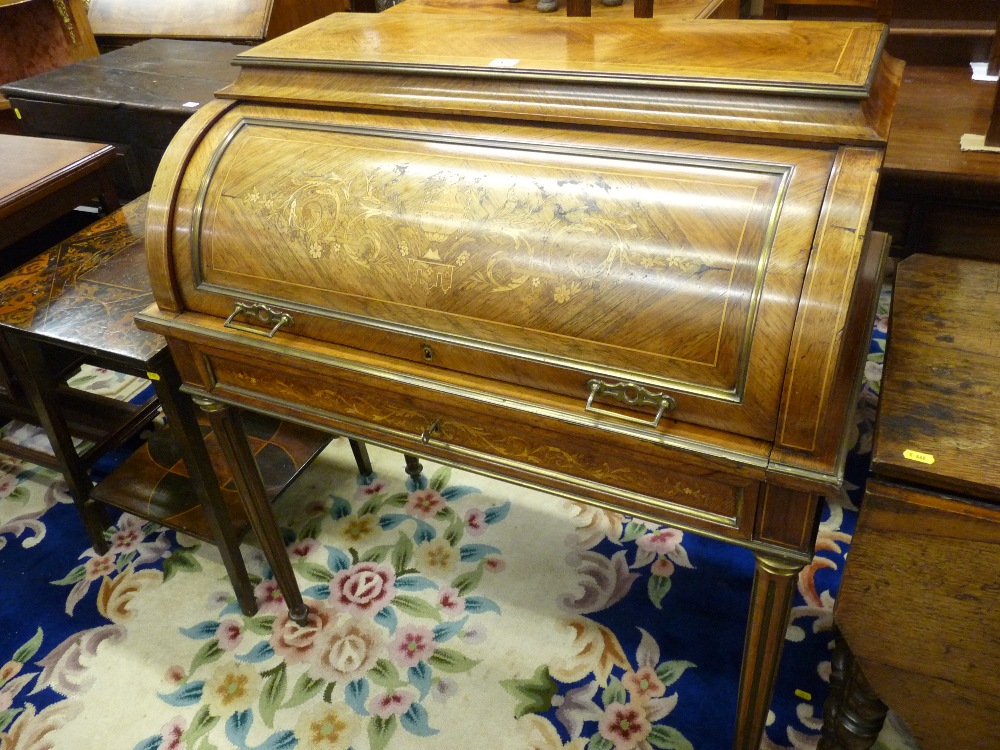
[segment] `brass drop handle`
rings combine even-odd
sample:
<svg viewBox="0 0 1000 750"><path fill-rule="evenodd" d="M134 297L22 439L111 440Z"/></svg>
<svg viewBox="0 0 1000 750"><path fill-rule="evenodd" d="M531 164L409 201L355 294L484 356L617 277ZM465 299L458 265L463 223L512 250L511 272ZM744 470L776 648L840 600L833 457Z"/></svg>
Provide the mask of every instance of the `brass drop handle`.
<svg viewBox="0 0 1000 750"><path fill-rule="evenodd" d="M439 420L434 420L421 434L420 438L421 442L425 444L429 443L434 434L440 431L440 427Z"/></svg>
<svg viewBox="0 0 1000 750"><path fill-rule="evenodd" d="M273 309L259 303L237 301L233 311L225 321L224 327L230 328L272 338L282 326L293 324L293 319L289 313ZM245 316L271 327L268 332L233 320L238 316Z"/></svg>
<svg viewBox="0 0 1000 750"><path fill-rule="evenodd" d="M665 412L676 408L676 402L673 397L667 394L654 392L633 383L620 382L616 383L606 383L595 378L587 381L589 396L585 407L586 411L638 423L656 428ZM609 396L629 406L653 405L657 407L657 412L651 421L599 408L593 405L594 399L599 396Z"/></svg>

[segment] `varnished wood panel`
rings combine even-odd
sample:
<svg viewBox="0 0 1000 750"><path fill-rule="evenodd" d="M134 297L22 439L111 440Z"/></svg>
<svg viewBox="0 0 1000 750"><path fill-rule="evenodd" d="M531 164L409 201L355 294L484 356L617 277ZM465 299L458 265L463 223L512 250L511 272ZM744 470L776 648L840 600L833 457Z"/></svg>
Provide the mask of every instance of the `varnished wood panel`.
<svg viewBox="0 0 1000 750"><path fill-rule="evenodd" d="M897 272L890 343L884 372L876 446L873 456L873 470L878 474L958 492L972 497L1000 499L1000 463L995 460L1000 426L1000 264L917 255L900 262Z"/></svg>
<svg viewBox="0 0 1000 750"><path fill-rule="evenodd" d="M997 640L1000 608L1000 511L995 507L910 490L881 482L870 481L837 600L836 619L870 683L882 699L907 722L922 749L943 750L950 748L992 748L995 744L994 722L1000 708L995 676L1000 672L1000 644Z"/></svg>
<svg viewBox="0 0 1000 750"><path fill-rule="evenodd" d="M756 23L752 36L735 43L741 21L708 21L697 26L653 18L637 25L633 20L599 23L577 18L539 19L497 18L484 25L474 14L428 15L386 13L376 15L350 14L344 18L325 18L240 56L242 65L310 65L326 69L360 67L371 70L397 71L401 65L412 71L475 71L478 75L523 78L551 77L662 80L663 85L691 86L698 80L752 88L776 87L834 93L859 98L864 97L884 27L878 24L848 23L836 25ZM447 23L450 44L447 58L424 42L442 20ZM651 31L669 36L669 44L651 44Z"/></svg>
<svg viewBox="0 0 1000 750"><path fill-rule="evenodd" d="M21 3L0 5L0 83L17 80L77 61L97 56L98 49L81 0L27 0Z"/></svg>

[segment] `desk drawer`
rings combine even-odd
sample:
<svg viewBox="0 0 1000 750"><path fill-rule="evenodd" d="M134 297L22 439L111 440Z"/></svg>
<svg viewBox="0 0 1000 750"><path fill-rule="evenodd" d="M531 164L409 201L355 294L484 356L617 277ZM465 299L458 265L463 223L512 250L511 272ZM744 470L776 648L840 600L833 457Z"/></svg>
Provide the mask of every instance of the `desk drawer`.
<svg viewBox="0 0 1000 750"><path fill-rule="evenodd" d="M750 538L760 488L751 468L743 476L731 466L665 445L645 444L614 433L602 433L589 426L562 420L544 408L533 412L522 405L501 404L487 394L459 396L389 378L299 361L293 354L269 355L268 377L262 379L259 367L220 348L199 346L200 371L209 375L211 395L288 417L329 425L331 429L374 442L383 442L491 474L496 473L652 520L677 524L732 539Z"/></svg>

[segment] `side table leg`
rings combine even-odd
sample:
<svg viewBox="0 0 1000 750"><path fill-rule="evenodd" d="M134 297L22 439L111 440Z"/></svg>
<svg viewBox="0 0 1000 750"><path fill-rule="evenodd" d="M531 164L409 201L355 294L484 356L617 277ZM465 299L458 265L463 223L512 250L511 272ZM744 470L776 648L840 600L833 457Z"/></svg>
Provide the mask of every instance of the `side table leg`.
<svg viewBox="0 0 1000 750"><path fill-rule="evenodd" d="M201 504L242 612L250 617L259 609L239 546L239 541L225 507L218 481L202 435L190 397L180 391L181 379L172 361L156 369L158 379L153 381L156 392L170 429L175 438L194 490Z"/></svg>
<svg viewBox="0 0 1000 750"><path fill-rule="evenodd" d="M735 750L758 750L764 731L783 645L798 573L805 565L801 561L763 553L755 553L756 565L741 671L737 710Z"/></svg>
<svg viewBox="0 0 1000 750"><path fill-rule="evenodd" d="M195 398L195 402L206 412L232 474L252 527L275 576L288 608L290 618L301 625L307 624L308 611L298 586L285 545L282 539L242 422L238 413L234 408L209 399Z"/></svg>
<svg viewBox="0 0 1000 750"><path fill-rule="evenodd" d="M838 632L832 661L831 688L830 696L824 708L824 722L818 750L867 750L875 744L883 726L887 711L887 707L872 689L867 679L855 661L843 636Z"/></svg>
<svg viewBox="0 0 1000 750"><path fill-rule="evenodd" d="M48 438L55 457L84 525L91 544L96 552L102 555L108 552L109 546L103 534L109 523L103 506L95 502L90 496L93 485L88 471L76 451L71 434L58 405L55 379L38 343L25 337L11 336L7 341L12 352L11 365L19 382Z"/></svg>

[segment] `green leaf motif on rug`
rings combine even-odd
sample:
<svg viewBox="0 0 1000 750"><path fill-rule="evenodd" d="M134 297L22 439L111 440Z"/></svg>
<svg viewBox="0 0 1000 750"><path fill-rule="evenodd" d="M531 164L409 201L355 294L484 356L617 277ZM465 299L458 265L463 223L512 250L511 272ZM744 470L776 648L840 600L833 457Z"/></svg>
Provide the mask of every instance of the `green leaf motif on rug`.
<svg viewBox="0 0 1000 750"><path fill-rule="evenodd" d="M393 598L391 603L401 611L416 617L431 619L440 622L442 618L436 607L424 600L419 598L403 594L399 594Z"/></svg>
<svg viewBox="0 0 1000 750"><path fill-rule="evenodd" d="M671 588L672 582L670 577L655 575L651 575L648 580L647 588L649 597L653 605L658 609L662 609L662 601Z"/></svg>
<svg viewBox="0 0 1000 750"><path fill-rule="evenodd" d="M34 636L17 650L11 660L23 664L29 661L35 654L38 650L43 640L43 629L39 627Z"/></svg>
<svg viewBox="0 0 1000 750"><path fill-rule="evenodd" d="M655 671L657 675L665 687L669 687L678 681L685 671L689 668L696 667L695 664L689 661L676 660L674 661L668 661L658 665Z"/></svg>
<svg viewBox="0 0 1000 750"><path fill-rule="evenodd" d="M397 720L395 715L391 715L384 719L378 716L373 716L368 725L367 731L371 750L385 750L397 727Z"/></svg>
<svg viewBox="0 0 1000 750"><path fill-rule="evenodd" d="M663 725L655 725L647 736L646 741L659 750L693 750L692 744L675 728Z"/></svg>
<svg viewBox="0 0 1000 750"><path fill-rule="evenodd" d="M188 674L193 674L199 667L217 660L226 652L219 646L219 640L215 638L202 645L194 655Z"/></svg>
<svg viewBox="0 0 1000 750"><path fill-rule="evenodd" d="M287 689L287 667L283 661L274 669L269 671L265 680L261 693L259 701L260 714L265 724L269 727L273 727L275 714L284 700Z"/></svg>
<svg viewBox="0 0 1000 750"><path fill-rule="evenodd" d="M438 648L434 652L428 659L429 664L440 669L445 672L456 673L468 671L480 663L480 660L475 660L465 656L457 651L446 648Z"/></svg>
<svg viewBox="0 0 1000 750"><path fill-rule="evenodd" d="M202 570L202 566L190 551L186 549L177 549L168 557L163 562L163 581L166 582L177 572L198 572Z"/></svg>
<svg viewBox="0 0 1000 750"><path fill-rule="evenodd" d="M514 679L500 681L501 686L518 701L514 711L514 719L519 719L529 714L537 714L544 713L552 707L552 698L558 693L558 685L550 676L547 664L538 667L532 677L526 680Z"/></svg>

